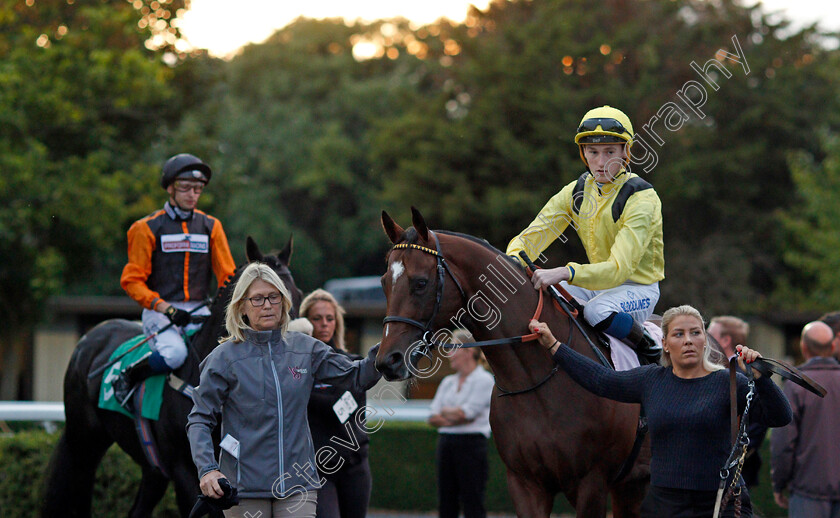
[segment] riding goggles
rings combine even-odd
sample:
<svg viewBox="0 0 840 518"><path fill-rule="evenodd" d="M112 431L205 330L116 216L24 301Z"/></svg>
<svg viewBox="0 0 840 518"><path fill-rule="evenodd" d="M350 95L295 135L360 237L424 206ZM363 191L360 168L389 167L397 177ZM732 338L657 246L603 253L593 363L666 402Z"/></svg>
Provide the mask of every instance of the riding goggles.
<svg viewBox="0 0 840 518"><path fill-rule="evenodd" d="M584 120L578 128L577 132L580 133L584 132L597 131L599 125L602 131L616 133L620 134L625 133L629 133L619 121L611 118L593 118Z"/></svg>

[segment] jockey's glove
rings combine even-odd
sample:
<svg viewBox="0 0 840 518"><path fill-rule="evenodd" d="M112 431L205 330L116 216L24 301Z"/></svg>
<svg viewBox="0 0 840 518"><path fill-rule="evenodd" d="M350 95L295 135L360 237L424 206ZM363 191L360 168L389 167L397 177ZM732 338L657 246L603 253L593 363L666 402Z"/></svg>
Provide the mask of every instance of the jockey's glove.
<svg viewBox="0 0 840 518"><path fill-rule="evenodd" d="M174 325L183 327L188 325L191 321L191 315L186 311L182 310L170 305L165 312L165 314Z"/></svg>

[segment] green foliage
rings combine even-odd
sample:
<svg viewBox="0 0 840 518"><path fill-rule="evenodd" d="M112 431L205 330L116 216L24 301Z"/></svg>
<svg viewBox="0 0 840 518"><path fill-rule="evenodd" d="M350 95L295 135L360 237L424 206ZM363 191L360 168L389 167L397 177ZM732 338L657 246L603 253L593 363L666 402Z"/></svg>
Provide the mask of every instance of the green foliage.
<svg viewBox="0 0 840 518"><path fill-rule="evenodd" d="M379 273L386 248L378 229L378 182L370 175L370 128L398 110L411 94L406 75L419 61L412 59L360 63L352 57L352 38L378 27L349 26L337 21L299 20L276 34L263 44L248 46L234 61L218 65L219 79L211 96L189 113L172 137L177 142L190 142L220 174L209 190L219 202L212 206L224 223L235 254L246 235L253 235L259 242L280 245L294 232L296 250L292 265L300 285L311 290L328 278Z"/></svg>
<svg viewBox="0 0 840 518"><path fill-rule="evenodd" d="M840 234L837 230L837 223L840 219L840 207L837 202L840 197L840 135L822 135L821 141L826 155L819 163L812 155L801 152L791 157L790 164L797 195L796 201L788 211L780 211L777 215L785 233L784 260L795 273L789 278L796 282L786 282L777 293L779 306L820 311L840 307L840 259L836 252L840 246Z"/></svg>
<svg viewBox="0 0 840 518"><path fill-rule="evenodd" d="M28 518L37 515L41 504L44 479L55 442L59 436L41 431L20 432L11 437L0 438L0 509L4 518ZM106 454L97 471L92 500L94 516L126 517L135 497L140 478L140 468L121 450L114 446ZM173 491L170 487L153 515L158 518L176 518L178 514Z"/></svg>
<svg viewBox="0 0 840 518"><path fill-rule="evenodd" d="M667 268L661 307L690 301L709 311L755 311L772 292L779 259L779 235L771 212L790 203L791 179L783 157L792 149L812 149L816 130L823 125L837 127L837 75L828 58L838 53L817 46L813 28L782 39L783 25L770 25L755 8L744 8L733 2L606 1L598 3L558 0L494 3L487 12L474 11L463 26L441 28L441 39L453 42L461 51L435 72L440 89L424 95L409 112L374 135L374 163L383 178L383 205L419 205L434 226L457 229L485 237L500 249L529 222L547 199L584 170L572 139L580 117L591 107L608 103L629 113L636 130L657 153L660 162L652 172L635 167L653 183L663 201ZM732 37L737 37L750 70L719 55L729 77L718 71L716 92L689 66L694 61L701 67L721 49L736 53ZM676 95L690 81L697 81L707 91L701 117L690 110ZM665 130L660 110L671 101L689 118L678 131ZM554 265L581 258L578 249L566 245L553 247ZM650 131L654 130L665 143L655 144Z"/></svg>
<svg viewBox="0 0 840 518"><path fill-rule="evenodd" d="M0 256L0 300L10 323L32 321L39 301L51 293L120 293L116 280L124 259L124 231L130 222L160 206L163 197L156 185L159 164L169 155L189 150L213 166L214 179L200 206L222 219L238 261L246 234L278 248L294 232L296 245L293 267L303 289L310 290L332 277L381 273L387 242L379 227L379 211L385 209L405 225L410 204L420 208L432 226L472 233L503 249L553 194L583 171L572 135L584 111L604 103L623 108L635 123L635 130L658 155L658 167L645 174L663 199L667 268L660 307L689 301L709 312L756 312L777 303L770 295L817 276L812 265L784 256L791 244L774 213L792 211L794 182L786 157L797 150L819 157L818 131L836 134L839 124L838 51L823 47L814 27L791 33L784 23L770 22L757 7L744 7L734 1L609 0L595 4L578 0L497 1L484 12L473 9L463 25L443 21L416 29L402 19L368 24L299 19L259 45L250 45L229 63L195 54L168 68L150 48L172 51L179 35L170 23L184 3L179 0L151 8L155 2L37 0L32 7L21 1L0 7L4 28L0 42ZM706 88L702 119L676 95L691 80ZM585 259L575 238L548 251L553 264ZM724 68L715 73L716 91L690 67L692 62L702 66L717 55ZM678 129L665 129L662 108L677 106L687 118ZM352 51L361 41L379 46L372 59L356 60ZM735 54L735 36L750 70L718 53L719 48Z"/></svg>
<svg viewBox="0 0 840 518"><path fill-rule="evenodd" d="M390 422L370 436L370 463L373 480L373 488L370 505L371 509L389 509L407 511L431 511L437 508L435 468L436 431L424 423L408 423ZM9 437L0 438L0 507L4 518L32 517L39 504L41 483L57 436L38 431L28 431ZM97 472L93 498L93 511L95 516L106 518L126 516L133 500L140 477L140 470L127 455L114 446L106 454ZM504 466L491 438L488 451L490 469L485 501L488 512L512 513L513 509L506 485ZM751 492L753 507L767 517L783 517L787 514L774 504L770 482L769 441L764 441L761 454L763 462L759 486ZM178 516L173 492L171 486L155 512L155 517L166 518ZM562 494L556 498L553 514L571 513L572 509Z"/></svg>
<svg viewBox="0 0 840 518"><path fill-rule="evenodd" d="M108 275L109 292L113 292L120 269L112 257L121 251L126 222L133 208L150 205L142 197L155 173L143 162L146 142L156 138L156 119L168 99L169 69L153 54L143 48L144 33L136 28L138 15L129 2L62 2L38 1L30 7L19 1L0 7L5 29L0 38L2 88L0 92L0 223L0 298L6 319L14 326L23 325L38 317L37 306L46 297L78 283L96 284L88 272L97 270Z"/></svg>
<svg viewBox="0 0 840 518"><path fill-rule="evenodd" d="M370 436L370 463L373 480L373 489L370 508L414 511L429 511L437 509L437 490L435 470L435 455L438 432L424 423L388 423L385 427ZM488 445L489 476L486 491L485 506L489 512L513 513L513 505L507 490L505 469L492 439ZM562 495L555 500L554 513L572 513L573 509Z"/></svg>

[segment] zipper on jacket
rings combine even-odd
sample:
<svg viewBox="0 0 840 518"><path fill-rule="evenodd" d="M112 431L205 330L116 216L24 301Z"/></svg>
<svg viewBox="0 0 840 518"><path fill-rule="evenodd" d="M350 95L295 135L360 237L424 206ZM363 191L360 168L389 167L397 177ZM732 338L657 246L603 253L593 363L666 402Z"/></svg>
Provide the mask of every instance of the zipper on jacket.
<svg viewBox="0 0 840 518"><path fill-rule="evenodd" d="M283 422L282 397L279 379L277 373L273 360L271 341L269 339L268 347L270 363L275 383L277 400L278 416L279 450L278 454L279 460L279 471L281 479L280 484L281 495L285 495L285 474L283 458L283 452L284 448L283 443Z"/></svg>

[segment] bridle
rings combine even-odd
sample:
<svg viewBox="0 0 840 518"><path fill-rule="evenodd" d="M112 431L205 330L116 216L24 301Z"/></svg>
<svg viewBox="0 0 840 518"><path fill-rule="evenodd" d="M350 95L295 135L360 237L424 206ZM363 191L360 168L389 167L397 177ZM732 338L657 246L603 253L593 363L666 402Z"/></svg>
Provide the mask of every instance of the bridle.
<svg viewBox="0 0 840 518"><path fill-rule="evenodd" d="M383 326L393 322L408 324L421 330L422 334L419 347L412 348L410 361L417 355L432 360L430 351L432 347L447 349L457 347L434 339L433 323L439 312L442 303L444 286L447 274L451 277L460 294L463 301L467 303L468 299L459 281L450 268L441 251L438 235L429 229L429 235L434 238L435 245L434 249L411 243L403 243L395 245L392 249L414 249L435 256L437 263L436 268L438 281L433 310L430 318L424 322L396 315L387 315L383 320ZM538 336L537 332L532 334L463 344L457 346L467 348L513 344L536 340ZM559 365L555 365L547 376L530 388L514 391L505 390L497 384L502 396L519 394L532 391L544 384L559 370ZM539 300L534 319L539 319L542 312L544 298L543 290L539 290Z"/></svg>
<svg viewBox="0 0 840 518"><path fill-rule="evenodd" d="M424 348L421 354L429 359L428 349L433 346L444 346L448 345L433 340L433 323L441 306L447 272L458 289L462 299L466 302L468 300L463 289L440 251L440 244L438 236L433 231L428 232L434 239L436 248L435 250L415 244L405 243L395 245L392 249L416 249L435 256L437 263L436 269L437 273L437 288L434 307L430 318L424 323L417 320L399 316L386 316L383 321L383 325L393 322L405 323L418 328L423 332L421 340Z"/></svg>

